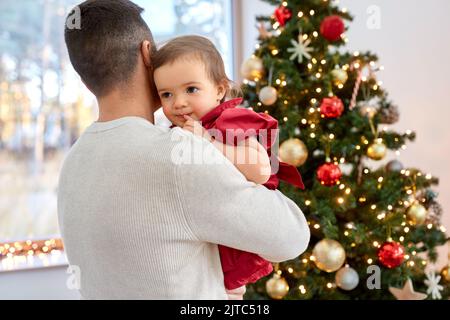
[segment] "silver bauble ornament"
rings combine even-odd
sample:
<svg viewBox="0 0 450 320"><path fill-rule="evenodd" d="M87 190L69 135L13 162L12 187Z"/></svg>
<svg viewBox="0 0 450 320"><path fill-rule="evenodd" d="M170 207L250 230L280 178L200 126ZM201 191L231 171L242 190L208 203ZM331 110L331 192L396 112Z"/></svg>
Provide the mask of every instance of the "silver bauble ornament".
<svg viewBox="0 0 450 320"><path fill-rule="evenodd" d="M278 99L278 95L277 91L274 87L268 86L263 88L262 88L259 93L259 99L264 105L269 106L273 105L277 100Z"/></svg>
<svg viewBox="0 0 450 320"><path fill-rule="evenodd" d="M385 168L389 172L400 172L404 168L402 163L400 161L396 160L391 160L393 161L388 162Z"/></svg>
<svg viewBox="0 0 450 320"><path fill-rule="evenodd" d="M349 291L355 289L359 282L359 275L353 268L346 266L342 268L336 273L335 280L336 283L339 288Z"/></svg>

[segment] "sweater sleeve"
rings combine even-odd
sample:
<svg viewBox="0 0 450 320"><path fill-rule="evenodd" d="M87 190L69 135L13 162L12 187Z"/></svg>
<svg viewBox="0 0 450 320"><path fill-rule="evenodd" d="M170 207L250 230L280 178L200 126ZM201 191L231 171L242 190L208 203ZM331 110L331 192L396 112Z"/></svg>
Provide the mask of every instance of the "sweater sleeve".
<svg viewBox="0 0 450 320"><path fill-rule="evenodd" d="M293 259L305 251L308 245L310 236L309 228L303 214L296 204L281 193L247 181L243 175L218 151L205 140L195 137L189 133L185 137L182 146L183 161L179 161L176 167L179 192L183 210L188 224L192 231L200 241L219 244L257 254L270 261L277 262Z"/></svg>

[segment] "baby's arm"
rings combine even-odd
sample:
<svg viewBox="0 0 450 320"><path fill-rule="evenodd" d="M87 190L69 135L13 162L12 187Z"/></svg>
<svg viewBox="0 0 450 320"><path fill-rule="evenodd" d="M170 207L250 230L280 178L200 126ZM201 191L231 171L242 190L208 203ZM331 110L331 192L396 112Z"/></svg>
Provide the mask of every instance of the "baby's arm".
<svg viewBox="0 0 450 320"><path fill-rule="evenodd" d="M236 146L224 144L211 138L206 129L203 128L200 123L187 116L186 121L183 128L184 129L209 140L224 156L230 160L241 173L245 176L247 180L259 184L264 184L269 180L271 173L271 169L270 160L266 150L255 138L251 137L242 141Z"/></svg>
<svg viewBox="0 0 450 320"><path fill-rule="evenodd" d="M216 140L212 141L213 145L228 158L245 177L249 181L259 184L264 184L270 179L271 171L270 160L266 150L264 148L255 138L251 137L245 140L235 146L224 144Z"/></svg>

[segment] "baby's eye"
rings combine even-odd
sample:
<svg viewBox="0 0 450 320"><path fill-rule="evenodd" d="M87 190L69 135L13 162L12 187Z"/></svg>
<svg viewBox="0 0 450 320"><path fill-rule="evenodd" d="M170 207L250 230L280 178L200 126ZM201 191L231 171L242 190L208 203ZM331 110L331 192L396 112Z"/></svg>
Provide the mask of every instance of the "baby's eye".
<svg viewBox="0 0 450 320"><path fill-rule="evenodd" d="M187 93L195 93L199 91L200 90L196 87L188 87L187 89Z"/></svg>
<svg viewBox="0 0 450 320"><path fill-rule="evenodd" d="M172 94L168 92L165 92L161 94L161 98L167 99L168 98L172 96Z"/></svg>

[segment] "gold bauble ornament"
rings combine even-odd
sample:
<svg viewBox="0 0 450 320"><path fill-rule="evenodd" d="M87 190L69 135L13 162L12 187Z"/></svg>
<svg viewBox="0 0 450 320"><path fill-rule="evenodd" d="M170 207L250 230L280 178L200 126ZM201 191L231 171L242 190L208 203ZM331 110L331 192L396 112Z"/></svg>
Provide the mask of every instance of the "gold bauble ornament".
<svg viewBox="0 0 450 320"><path fill-rule="evenodd" d="M412 205L408 208L407 213L408 220L414 225L419 225L424 223L426 219L427 215L427 209L424 207L416 200Z"/></svg>
<svg viewBox="0 0 450 320"><path fill-rule="evenodd" d="M296 167L303 165L306 161L308 157L308 150L305 144L300 139L292 138L285 141L280 145L279 154L281 160Z"/></svg>
<svg viewBox="0 0 450 320"><path fill-rule="evenodd" d="M242 66L241 69L241 73L244 78L250 81L258 81L263 77L264 73L264 68L263 61L259 58L255 56L252 56L252 57L245 61Z"/></svg>
<svg viewBox="0 0 450 320"><path fill-rule="evenodd" d="M282 299L286 296L289 290L289 286L286 280L279 275L274 273L273 277L266 282L266 290L269 296L273 299L281 300Z"/></svg>
<svg viewBox="0 0 450 320"><path fill-rule="evenodd" d="M321 270L328 272L333 272L341 268L345 261L346 255L345 250L339 242L335 240L325 238L316 244L313 250L313 254L315 263L317 267Z"/></svg>
<svg viewBox="0 0 450 320"><path fill-rule="evenodd" d="M387 148L385 144L380 141L380 139L378 139L370 146L369 147L367 151L367 156L372 159L375 160L381 160L386 156L387 152Z"/></svg>
<svg viewBox="0 0 450 320"><path fill-rule="evenodd" d="M444 267L441 271L441 275L443 280L448 283L450 283L450 264L448 264L448 265Z"/></svg>
<svg viewBox="0 0 450 320"><path fill-rule="evenodd" d="M359 113L364 117L370 118L371 119L375 116L378 111L374 106L368 105L360 105L358 109L359 109Z"/></svg>
<svg viewBox="0 0 450 320"><path fill-rule="evenodd" d="M342 85L344 85L348 79L348 75L347 72L341 69L334 69L331 73L333 79L333 83L337 86Z"/></svg>
<svg viewBox="0 0 450 320"><path fill-rule="evenodd" d="M277 90L273 87L269 86L266 86L260 90L259 97L259 99L264 105L269 106L273 105L277 100L278 98L278 94Z"/></svg>

